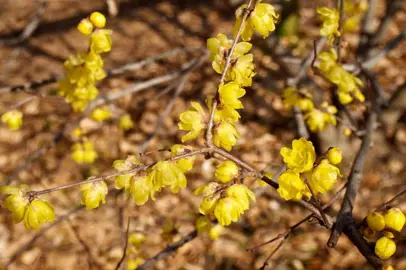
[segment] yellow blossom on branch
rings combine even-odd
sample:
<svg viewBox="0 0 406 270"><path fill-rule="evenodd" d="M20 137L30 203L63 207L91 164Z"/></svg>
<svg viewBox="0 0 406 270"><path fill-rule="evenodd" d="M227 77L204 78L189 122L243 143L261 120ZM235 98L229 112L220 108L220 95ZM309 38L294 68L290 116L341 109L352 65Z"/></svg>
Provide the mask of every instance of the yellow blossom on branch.
<svg viewBox="0 0 406 270"><path fill-rule="evenodd" d="M294 200L296 201L301 200L304 195L310 198L311 196L306 186L305 182L301 178L299 173L292 170L287 170L279 176L278 183L280 187L276 190L282 198L286 200Z"/></svg>
<svg viewBox="0 0 406 270"><path fill-rule="evenodd" d="M285 147L282 148L280 152L283 158L283 160L287 165L288 168L299 173L302 172L308 171L312 168L314 163L316 159L316 155L314 147L311 141L309 141L304 138L300 138L299 140L293 140L292 145L292 149Z"/></svg>
<svg viewBox="0 0 406 270"><path fill-rule="evenodd" d="M152 188L153 191L161 191L162 188L166 187L170 187L173 193L179 192L179 188L185 188L187 184L187 180L182 170L177 163L170 161L159 161L149 170L148 177L148 182Z"/></svg>
<svg viewBox="0 0 406 270"><path fill-rule="evenodd" d="M10 130L18 130L21 126L23 122L23 114L21 111L14 109L15 110L11 110L1 115L1 121L6 124L7 124Z"/></svg>
<svg viewBox="0 0 406 270"><path fill-rule="evenodd" d="M9 195L2 206L5 209L9 210L12 214L12 216L14 223L18 223L22 221L24 217L25 212L29 202L28 198L24 195L29 191L29 187L24 185L19 186L21 187L5 186L1 187L0 189L0 193L1 193Z"/></svg>
<svg viewBox="0 0 406 270"><path fill-rule="evenodd" d="M39 226L47 222L53 222L55 219L54 209L53 208L48 202L37 199L34 199L28 206L25 211L24 218L23 222L26 229L34 228L36 231L39 227Z"/></svg>
<svg viewBox="0 0 406 270"><path fill-rule="evenodd" d="M213 140L215 146L223 148L228 151L231 151L232 147L237 144L237 140L240 136L238 132L233 123L231 123L227 121L222 121L216 128L215 126Z"/></svg>
<svg viewBox="0 0 406 270"><path fill-rule="evenodd" d="M202 107L199 103L195 102L191 102L191 106L193 107L184 112L179 115L180 123L179 121L178 126L180 130L189 131L187 134L182 137L182 142L183 142L194 139L199 135L202 130L204 126L203 122L205 115L204 111Z"/></svg>
<svg viewBox="0 0 406 270"><path fill-rule="evenodd" d="M220 180L222 183L226 183L230 181L234 178L239 174L239 170L237 165L233 162L228 160L219 164L216 168L215 174L216 178Z"/></svg>
<svg viewBox="0 0 406 270"><path fill-rule="evenodd" d="M332 190L338 178L341 174L339 170L336 166L332 165L326 159L321 161L321 163L315 167L311 175L308 180L310 187L315 195L325 193Z"/></svg>
<svg viewBox="0 0 406 270"><path fill-rule="evenodd" d="M300 89L299 91L294 88L290 87L285 89L284 90L282 97L283 96L285 107L290 110L293 106L297 106L303 111L309 111L313 110L314 106L312 99L312 95L310 93L307 89Z"/></svg>
<svg viewBox="0 0 406 270"><path fill-rule="evenodd" d="M193 167L193 166L196 156L189 156L191 157L182 158L175 161L182 170L184 172L190 171ZM171 147L171 157L174 157L181 154L186 153L193 150L193 148L189 146L185 146L180 144L176 144Z"/></svg>
<svg viewBox="0 0 406 270"><path fill-rule="evenodd" d="M244 41L250 41L255 31L265 38L269 36L269 32L273 32L275 29L275 24L279 15L275 12L275 8L271 4L265 3L261 3L262 0L257 2L257 3L253 11L249 15L243 27L242 31L241 36ZM242 17L247 6L246 3L236 10L235 16L236 14L236 22L234 26L233 31L234 36L236 35L241 25L242 21Z"/></svg>
<svg viewBox="0 0 406 270"><path fill-rule="evenodd" d="M88 210L93 209L99 207L100 203L104 204L105 202L105 198L108 192L108 188L107 184L103 181L98 181L96 182L83 184L79 187L82 192L82 204L84 204Z"/></svg>
<svg viewBox="0 0 406 270"><path fill-rule="evenodd" d="M323 22L322 28L320 30L320 35L328 37L330 43L332 43L336 37L338 37L341 35L338 28L339 26L340 15L338 10L336 9L331 9L324 7L320 7L322 8L317 8L317 13L319 14L320 18Z"/></svg>

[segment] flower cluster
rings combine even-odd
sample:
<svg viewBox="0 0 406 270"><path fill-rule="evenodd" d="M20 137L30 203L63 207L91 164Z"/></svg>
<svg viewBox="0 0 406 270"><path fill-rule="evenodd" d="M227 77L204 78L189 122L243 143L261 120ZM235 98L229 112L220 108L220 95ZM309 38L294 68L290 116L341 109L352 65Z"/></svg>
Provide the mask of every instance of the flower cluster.
<svg viewBox="0 0 406 270"><path fill-rule="evenodd" d="M287 167L286 171L280 175L278 183L279 183L278 193L286 200L301 200L303 196L310 198L313 192L314 195L326 193L333 188L339 176L341 176L339 169L335 165L340 163L342 158L341 151L337 148L330 148L327 153L327 158L323 158L318 164L316 161L316 155L314 147L311 141L307 141L304 137L292 142L292 149L285 147L282 148L280 152Z"/></svg>
<svg viewBox="0 0 406 270"><path fill-rule="evenodd" d="M127 261L127 269L132 270L134 270L143 263L146 261L139 255L141 247L141 245L145 242L146 238L145 234L138 232L136 232L131 234L128 238L129 248L128 246L127 252L127 256L133 256L136 258L129 258Z"/></svg>
<svg viewBox="0 0 406 270"><path fill-rule="evenodd" d="M41 225L47 222L53 222L55 218L54 210L52 206L47 202L42 200L36 199L30 200L28 195L29 189L27 186L21 185L20 187L4 186L0 188L0 193L9 195L6 199L2 207L10 211L12 214L13 221L16 223L23 221L24 225L27 229L33 228L37 230Z"/></svg>
<svg viewBox="0 0 406 270"><path fill-rule="evenodd" d="M275 8L270 4L260 2L263 0L259 0L253 11L249 14L247 19L245 23L242 27L241 37L245 41L250 41L255 31L265 38L269 36L269 32L273 32L275 29L275 24L279 15L275 12ZM236 14L236 22L234 26L233 31L234 36L236 36L241 25L243 17L245 10L249 7L245 4L237 9Z"/></svg>
<svg viewBox="0 0 406 270"><path fill-rule="evenodd" d="M8 111L1 115L1 122L7 124L10 130L18 130L21 126L23 122L23 113L20 111L15 109L13 110Z"/></svg>
<svg viewBox="0 0 406 270"><path fill-rule="evenodd" d="M148 169L146 175L134 175L134 173L122 174L115 178L115 186L118 190L124 188L127 193L131 194L134 200L137 205L144 205L150 197L155 200L154 194L167 187L170 188L173 193L178 193L180 188L185 188L187 184L185 173L186 172L192 169L195 157L193 156L179 159L175 161L169 160L157 162L155 165ZM128 171L142 165L136 156L128 156L126 160L117 160L113 163L113 167L119 172ZM185 153L192 150L191 147L180 145L174 145L171 149L171 156L173 157Z"/></svg>
<svg viewBox="0 0 406 270"><path fill-rule="evenodd" d="M221 185L215 182L210 183L200 187L195 190L195 195L204 195L199 209L200 213L206 216L214 216L222 226L227 226L231 224L231 222L236 222L244 212L244 211L249 209L250 205L250 200L255 201L255 195L245 184L234 184L224 189L222 189Z"/></svg>
<svg viewBox="0 0 406 270"><path fill-rule="evenodd" d="M324 130L328 124L336 125L336 119L335 115L337 111L336 107L328 104L326 101L322 103L319 108L315 108L312 100L312 96L307 89L301 89L297 90L291 87L285 89L283 95L285 107L290 110L295 105L305 113L304 118L309 128L313 132L318 132Z"/></svg>
<svg viewBox="0 0 406 270"><path fill-rule="evenodd" d="M363 86L363 82L353 74L345 70L337 61L337 54L335 49L331 48L330 52L324 52L319 55L318 58L320 62L318 67L322 73L324 77L337 86L337 91L338 97L340 102L345 105L351 103L355 99L356 99L362 102L366 100L359 87Z"/></svg>
<svg viewBox="0 0 406 270"><path fill-rule="evenodd" d="M73 160L80 164L85 163L91 164L92 163L97 159L98 155L96 151L94 149L94 144L90 141L86 140L85 139L83 143L75 143L72 147L72 152L71 157L72 155Z"/></svg>
<svg viewBox="0 0 406 270"><path fill-rule="evenodd" d="M338 28L339 28L339 24L340 16L339 11L336 9L330 9L326 7L321 7L316 10L320 17L320 18L323 22L322 28L320 30L320 35L328 37L330 43L334 43L333 42L335 38L340 36L341 35Z"/></svg>
<svg viewBox="0 0 406 270"><path fill-rule="evenodd" d="M367 11L368 9L368 1L366 0L352 1L354 0L345 0L344 9L344 13L348 16L344 22L343 25L343 30L346 32L352 32L356 31L356 30L360 24L363 13Z"/></svg>
<svg viewBox="0 0 406 270"><path fill-rule="evenodd" d="M103 60L100 54L110 51L112 46L111 37L111 30L104 29L106 18L101 13L95 12L91 14L89 19L83 19L78 26L78 30L83 34L89 37L89 52L85 53L79 53L75 56L71 56L64 64L64 66L66 77L59 81L59 95L64 96L67 102L72 104L73 109L76 111L83 111L91 100L95 99L98 94L98 90L96 86L96 82L103 79L106 75L103 69Z"/></svg>
<svg viewBox="0 0 406 270"><path fill-rule="evenodd" d="M388 259L396 252L395 233L400 233L404 226L406 221L406 217L400 209L396 208L392 208L388 210L383 212L372 212L368 213L366 220L368 228L365 228L363 232L364 236L369 240L374 239L378 239L375 244L375 254L382 259Z"/></svg>

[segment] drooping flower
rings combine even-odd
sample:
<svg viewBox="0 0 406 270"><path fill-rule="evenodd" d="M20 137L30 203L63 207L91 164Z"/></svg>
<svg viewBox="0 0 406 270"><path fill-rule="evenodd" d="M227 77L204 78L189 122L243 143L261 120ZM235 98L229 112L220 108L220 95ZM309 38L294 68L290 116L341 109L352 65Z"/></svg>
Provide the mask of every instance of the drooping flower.
<svg viewBox="0 0 406 270"><path fill-rule="evenodd" d="M130 192L137 206L143 205L147 202L150 196L152 200L155 200L154 194L155 192L150 181L147 176L143 176L139 177L134 177L131 181L130 188Z"/></svg>
<svg viewBox="0 0 406 270"><path fill-rule="evenodd" d="M0 189L0 193L6 194L9 195L2 206L5 209L9 210L12 214L13 221L14 223L18 223L22 221L24 217L25 212L29 202L28 198L24 195L29 191L29 187L24 185L19 186L21 187L5 186L1 187Z"/></svg>
<svg viewBox="0 0 406 270"><path fill-rule="evenodd" d="M100 28L104 28L106 23L106 18L102 13L98 12L93 12L90 16L90 18L89 18L92 24L96 27Z"/></svg>
<svg viewBox="0 0 406 270"><path fill-rule="evenodd" d="M30 203L26 209L23 222L26 229L34 228L36 231L39 227L39 226L47 222L52 222L55 220L55 216L53 207L47 202L42 200L36 199Z"/></svg>
<svg viewBox="0 0 406 270"><path fill-rule="evenodd" d="M307 89L300 89L299 91L294 88L290 87L289 87L284 90L283 95L285 107L290 110L293 106L298 106L300 110L305 112L313 110L314 106L312 99L312 95L310 93Z"/></svg>
<svg viewBox="0 0 406 270"><path fill-rule="evenodd" d="M317 8L317 13L319 14L320 18L323 22L322 28L320 30L320 35L328 37L330 43L332 43L336 37L338 37L341 35L338 28L339 28L339 24L340 16L339 11L336 9L331 9L324 7L320 7L322 8Z"/></svg>
<svg viewBox="0 0 406 270"><path fill-rule="evenodd" d="M332 165L326 159L321 161L321 163L315 167L308 182L314 194L322 194L332 190L339 176L341 176L339 169L336 166Z"/></svg>
<svg viewBox="0 0 406 270"><path fill-rule="evenodd" d="M185 188L187 184L187 180L182 170L179 165L174 162L170 161L159 161L149 170L148 177L148 181L153 191L159 191L165 187L170 187L172 192L175 193L179 192L179 188Z"/></svg>
<svg viewBox="0 0 406 270"><path fill-rule="evenodd" d="M240 98L244 96L246 92L243 88L241 88L239 84L235 82L230 82L226 84L221 86L220 85L219 92L220 98L220 102L223 106L227 106L233 109L242 109L243 105L239 99Z"/></svg>
<svg viewBox="0 0 406 270"><path fill-rule="evenodd" d="M227 122L228 121L223 121L214 129L214 133L213 140L215 146L224 148L225 150L230 151L235 144L236 146L237 140L240 136L238 132L233 123Z"/></svg>
<svg viewBox="0 0 406 270"><path fill-rule="evenodd" d="M244 211L242 207L238 201L234 198L230 197L227 197L220 199L217 203L214 210L214 214L219 223L223 226L227 226L231 224L231 222L236 222Z"/></svg>
<svg viewBox="0 0 406 270"><path fill-rule="evenodd" d="M223 183L227 183L233 179L239 174L239 170L237 165L233 162L228 160L219 164L216 168L215 174L216 178L220 180Z"/></svg>
<svg viewBox="0 0 406 270"><path fill-rule="evenodd" d="M316 157L315 149L311 141L309 141L304 138L300 138L299 140L293 140L292 145L292 149L285 147L282 148L280 152L283 158L283 160L287 165L288 168L299 173L311 170L315 161Z"/></svg>
<svg viewBox="0 0 406 270"><path fill-rule="evenodd" d="M327 102L323 102L320 107L322 108L318 109L314 109L308 112L304 115L304 119L306 122L309 128L312 132L318 132L324 130L328 124L331 124L335 126L337 122L335 115L337 111L336 107L328 104Z"/></svg>
<svg viewBox="0 0 406 270"><path fill-rule="evenodd" d="M193 166L196 156L189 156L191 157L182 158L175 161L182 170L184 172L190 171L193 167ZM171 157L175 157L176 156L193 150L193 148L192 147L179 144L176 144L171 147Z"/></svg>
<svg viewBox="0 0 406 270"><path fill-rule="evenodd" d="M108 188L107 184L103 181L98 181L96 182L88 183L80 185L80 189L82 192L82 204L84 204L88 210L93 209L99 207L100 203L104 204L105 202L105 198L108 192Z"/></svg>
<svg viewBox="0 0 406 270"><path fill-rule="evenodd" d="M191 102L191 106L193 107L184 112L179 115L180 123L179 121L178 126L180 130L189 131L187 134L182 137L182 142L183 142L194 139L199 135L203 128L204 127L203 120L205 116L204 110L200 104L196 102Z"/></svg>
<svg viewBox="0 0 406 270"><path fill-rule="evenodd" d="M119 172L125 171L129 170L136 165L142 165L137 157L133 155L129 155L126 160L115 160L113 163L113 167ZM115 178L115 187L116 189L120 189L125 188L126 191L130 191L131 186L131 182L133 175L131 174L123 174L116 177Z"/></svg>
<svg viewBox="0 0 406 270"><path fill-rule="evenodd" d="M250 200L254 201L255 203L256 199L255 195L246 185L242 184L234 184L226 189L225 194L227 198L232 198L236 200L244 211L249 209L250 205Z"/></svg>
<svg viewBox="0 0 406 270"><path fill-rule="evenodd" d="M86 140L82 143L75 143L72 147L72 157L76 162L80 164L83 163L92 163L96 160L98 156L96 151L94 149L94 144L91 142Z"/></svg>
<svg viewBox="0 0 406 270"><path fill-rule="evenodd" d="M282 198L286 200L295 200L297 201L302 199L303 195L310 197L305 183L300 177L299 173L291 170L286 171L280 175L278 181L279 187L277 191Z"/></svg>
<svg viewBox="0 0 406 270"><path fill-rule="evenodd" d="M215 206L218 201L219 197L216 193L220 186L217 182L212 182L208 184L200 187L195 190L194 193L196 195L203 195L202 201L199 208L199 212L204 215L207 215L213 212Z"/></svg>
<svg viewBox="0 0 406 270"><path fill-rule="evenodd" d="M236 61L228 71L226 75L226 80L235 82L242 86L251 86L252 84L252 79L256 74L254 70L255 70L255 64L253 63L254 57L253 59L253 54L247 54L238 58Z"/></svg>

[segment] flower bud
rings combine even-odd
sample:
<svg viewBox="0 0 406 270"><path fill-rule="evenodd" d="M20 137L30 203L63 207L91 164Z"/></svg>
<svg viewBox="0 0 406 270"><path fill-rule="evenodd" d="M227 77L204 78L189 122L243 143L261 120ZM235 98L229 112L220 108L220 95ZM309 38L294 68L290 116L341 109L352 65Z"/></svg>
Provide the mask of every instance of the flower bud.
<svg viewBox="0 0 406 270"><path fill-rule="evenodd" d="M386 228L395 230L396 231L400 232L405 224L406 218L405 216L399 208L392 208L384 215L386 226Z"/></svg>
<svg viewBox="0 0 406 270"><path fill-rule="evenodd" d="M91 34L93 31L93 24L86 18L87 19L82 19L78 25L77 28L79 32L87 36Z"/></svg>
<svg viewBox="0 0 406 270"><path fill-rule="evenodd" d="M119 126L122 130L126 131L130 129L134 126L134 124L130 116L130 115L127 114L121 117L119 122Z"/></svg>
<svg viewBox="0 0 406 270"><path fill-rule="evenodd" d="M108 108L106 107L102 108L96 108L91 114L91 118L96 121L99 122L103 122L105 120L109 119L111 116L111 114Z"/></svg>
<svg viewBox="0 0 406 270"><path fill-rule="evenodd" d="M375 212L369 212L367 216L367 221L368 227L375 231L382 231L385 227L385 220L383 216L379 213Z"/></svg>
<svg viewBox="0 0 406 270"><path fill-rule="evenodd" d="M217 179L218 179L223 183L227 183L233 179L237 176L239 172L238 167L234 162L230 161L224 161L216 167L215 175Z"/></svg>
<svg viewBox="0 0 406 270"><path fill-rule="evenodd" d="M352 130L349 128L345 128L343 131L344 136L345 136L349 137L352 133Z"/></svg>
<svg viewBox="0 0 406 270"><path fill-rule="evenodd" d="M328 160L331 164L336 165L340 163L341 163L342 159L342 153L340 148L335 147L328 150Z"/></svg>
<svg viewBox="0 0 406 270"><path fill-rule="evenodd" d="M102 14L99 12L93 12L90 16L90 20L93 25L99 28L101 28L105 27L106 21L106 17Z"/></svg>
<svg viewBox="0 0 406 270"><path fill-rule="evenodd" d="M393 240L388 238L388 237L383 236L376 242L375 249L375 253L379 258L383 259L387 259L389 258L395 253L396 249L396 244Z"/></svg>
<svg viewBox="0 0 406 270"><path fill-rule="evenodd" d="M138 249L140 248L142 243L145 242L146 238L144 234L142 233L134 233L129 236L128 241L129 243Z"/></svg>

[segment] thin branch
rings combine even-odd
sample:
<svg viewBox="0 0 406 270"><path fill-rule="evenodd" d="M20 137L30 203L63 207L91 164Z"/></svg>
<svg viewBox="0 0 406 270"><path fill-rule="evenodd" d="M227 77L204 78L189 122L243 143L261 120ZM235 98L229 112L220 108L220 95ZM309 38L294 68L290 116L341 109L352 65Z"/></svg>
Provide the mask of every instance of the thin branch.
<svg viewBox="0 0 406 270"><path fill-rule="evenodd" d="M184 245L189 242L196 238L198 234L197 230L194 230L188 234L184 237L178 241L172 244L168 245L168 247L164 249L146 261L141 265L136 268L136 270L143 270L147 269L158 261L165 258L171 254L175 252Z"/></svg>
<svg viewBox="0 0 406 270"><path fill-rule="evenodd" d="M254 9L258 0L249 0L247 7L244 11L244 13L241 19L241 23L238 30L233 43L227 55L225 64L223 72L219 84L220 86L224 84L226 75L231 65L231 61L232 55L239 40L245 23L248 17ZM211 107L210 116L207 128L206 137L206 141L207 145L211 146L213 137L212 130L214 122L214 118L216 109L218 104L219 93L217 88L216 95L213 99L213 102Z"/></svg>
<svg viewBox="0 0 406 270"><path fill-rule="evenodd" d="M377 212L387 209L390 205L392 205L394 201L395 201L401 197L405 195L406 195L406 189L404 189L388 201L384 203L375 210Z"/></svg>
<svg viewBox="0 0 406 270"><path fill-rule="evenodd" d="M345 0L337 0L337 7L339 10L339 22L338 31L342 34L336 38L334 42L334 46L337 53L337 60L338 64L340 62L341 52L341 43L343 31L342 32L343 25Z"/></svg>
<svg viewBox="0 0 406 270"><path fill-rule="evenodd" d="M121 265L123 262L126 256L126 253L128 245L129 229L130 227L131 217L129 214L128 218L126 231L125 236L125 242L123 250L123 252L122 256L116 266L115 269L116 270L120 269Z"/></svg>

